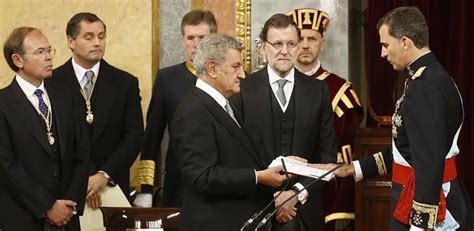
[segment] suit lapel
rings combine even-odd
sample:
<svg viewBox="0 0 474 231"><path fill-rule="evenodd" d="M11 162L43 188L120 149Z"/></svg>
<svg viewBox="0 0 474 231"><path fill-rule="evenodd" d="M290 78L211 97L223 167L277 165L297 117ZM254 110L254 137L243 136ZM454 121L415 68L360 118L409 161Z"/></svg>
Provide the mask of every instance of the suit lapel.
<svg viewBox="0 0 474 231"><path fill-rule="evenodd" d="M67 116L64 110L65 109L64 96L61 96L54 87L48 84L45 84L46 89L47 89L51 105L54 110L53 113L53 121L56 125L56 134L55 139L59 142L60 148L61 153L60 154L62 158L66 149L66 140L64 139L66 132L66 124Z"/></svg>
<svg viewBox="0 0 474 231"><path fill-rule="evenodd" d="M38 114L31 103L27 98L14 78L12 82L8 89L13 99L8 101L10 106L13 110L17 116L25 125L25 129L31 132L33 136L42 147L51 155L53 155L52 150L47 140L46 132L44 123L40 118L39 120Z"/></svg>
<svg viewBox="0 0 474 231"><path fill-rule="evenodd" d="M77 92L73 92L73 94L78 94L81 100L81 109L79 112L81 113L81 117L85 120L86 114L86 106L85 101L83 98L82 94L80 93L81 87L75 74L75 72L72 65L72 59L70 59L63 65L65 67L62 74L64 75L55 77L56 78L65 78L59 82L62 83L69 87L69 89L73 89L77 90ZM59 97L57 98L61 98L63 97Z"/></svg>
<svg viewBox="0 0 474 231"><path fill-rule="evenodd" d="M309 78L296 70L295 71L295 84L293 89L294 93L295 106L295 115L292 151L296 152L303 149L299 148L304 145L304 139L301 138L306 136L305 134L309 127L309 122L310 118L316 116L311 114L314 109L311 102L314 98L313 89L314 85L306 84L304 78Z"/></svg>
<svg viewBox="0 0 474 231"><path fill-rule="evenodd" d="M250 155L260 167L264 168L262 161L258 157L250 142L243 131L232 119L218 103L210 96L202 90L197 88L193 88L193 94L194 94L201 99L206 107L215 118L221 124L228 130L231 135L235 137L248 152Z"/></svg>
<svg viewBox="0 0 474 231"><path fill-rule="evenodd" d="M92 98L92 108L94 115L95 119L93 124L93 128L92 143L97 138L105 127L110 110L116 97L117 92L115 87L114 78L110 71L110 66L106 62L102 60L97 80L95 84L93 93Z"/></svg>
<svg viewBox="0 0 474 231"><path fill-rule="evenodd" d="M67 83L71 88L72 89L76 89L80 90L81 88L81 87L75 74L75 72L72 65L72 59L73 58L69 59L65 65L66 69L65 71L66 75L64 76L59 77L61 78L65 78L67 79Z"/></svg>
<svg viewBox="0 0 474 231"><path fill-rule="evenodd" d="M264 68L259 75L255 76L256 80L255 84L251 86L252 88L250 92L255 97L252 97L255 104L256 126L258 126L263 138L264 144L268 154L273 158L275 154L273 144L273 129L272 119L271 94L274 94L270 88L268 80L268 73L266 68Z"/></svg>

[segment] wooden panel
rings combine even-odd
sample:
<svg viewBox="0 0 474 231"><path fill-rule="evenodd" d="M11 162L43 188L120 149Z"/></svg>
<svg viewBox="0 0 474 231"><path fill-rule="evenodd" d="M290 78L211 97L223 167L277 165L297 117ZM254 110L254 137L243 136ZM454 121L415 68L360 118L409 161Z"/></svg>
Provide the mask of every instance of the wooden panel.
<svg viewBox="0 0 474 231"><path fill-rule="evenodd" d="M365 184L364 188L365 192L363 196L363 202L364 216L363 221L364 227L362 230L378 231L381 230L388 230L389 225L390 211L390 186L386 186L371 184Z"/></svg>
<svg viewBox="0 0 474 231"><path fill-rule="evenodd" d="M390 214L391 175L379 177L364 180L356 184L355 205L355 230L358 231L388 230L389 226ZM369 155L385 149L391 144L391 130L388 128L361 128L356 130L355 131L355 153L356 159L360 159L365 155Z"/></svg>

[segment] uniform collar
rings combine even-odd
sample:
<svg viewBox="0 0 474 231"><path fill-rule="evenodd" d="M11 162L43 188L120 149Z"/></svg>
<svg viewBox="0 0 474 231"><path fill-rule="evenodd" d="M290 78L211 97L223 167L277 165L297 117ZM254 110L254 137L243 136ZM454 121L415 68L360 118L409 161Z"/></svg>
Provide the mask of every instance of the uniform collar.
<svg viewBox="0 0 474 231"><path fill-rule="evenodd" d="M434 55L431 51L429 51L427 52L411 62L412 63L408 64L406 70L408 74L410 77L413 76L420 67L425 66L430 63L436 61L436 57Z"/></svg>
<svg viewBox="0 0 474 231"><path fill-rule="evenodd" d="M192 62L190 60L186 60L186 67L189 72L190 72L195 76L197 76L197 71L194 66Z"/></svg>

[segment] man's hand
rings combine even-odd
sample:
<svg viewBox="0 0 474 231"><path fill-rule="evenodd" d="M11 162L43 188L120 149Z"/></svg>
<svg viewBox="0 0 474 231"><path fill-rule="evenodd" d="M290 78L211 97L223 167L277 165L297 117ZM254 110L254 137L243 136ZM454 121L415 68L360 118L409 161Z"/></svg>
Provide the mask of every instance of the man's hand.
<svg viewBox="0 0 474 231"><path fill-rule="evenodd" d="M100 192L98 192L86 197L86 201L87 205L91 208L95 210L96 209L100 207L102 203L101 199L101 195Z"/></svg>
<svg viewBox="0 0 474 231"><path fill-rule="evenodd" d="M142 208L151 208L152 206L153 199L153 195L150 193L138 193L133 203L136 206Z"/></svg>
<svg viewBox="0 0 474 231"><path fill-rule="evenodd" d="M276 220L280 223L286 223L292 220L296 215L297 208L295 206L298 201L296 196L282 206L278 211L276 216ZM296 193L292 190L288 190L283 192L282 193L275 201L275 207L279 206L290 197L294 195Z"/></svg>
<svg viewBox="0 0 474 231"><path fill-rule="evenodd" d="M353 164L349 164L341 167L334 172L334 174L338 177L346 177L351 176L355 174L355 170ZM338 165L333 163L329 163L327 164L308 164L309 167L313 167L325 170L330 170L336 167Z"/></svg>
<svg viewBox="0 0 474 231"><path fill-rule="evenodd" d="M46 218L47 222L53 225L59 226L60 227L65 225L70 221L73 216L74 207L77 205L76 202L69 200L56 200L52 207L48 210L46 214Z"/></svg>
<svg viewBox="0 0 474 231"><path fill-rule="evenodd" d="M87 192L87 199L93 194L98 193L107 185L108 181L108 179L101 173L96 173L95 175L89 176Z"/></svg>
<svg viewBox="0 0 474 231"><path fill-rule="evenodd" d="M273 187L277 187L281 185L286 179L287 178L279 173L283 170L283 166L277 166L275 167L274 167L259 171L256 172L257 176L257 183L260 184L267 185Z"/></svg>

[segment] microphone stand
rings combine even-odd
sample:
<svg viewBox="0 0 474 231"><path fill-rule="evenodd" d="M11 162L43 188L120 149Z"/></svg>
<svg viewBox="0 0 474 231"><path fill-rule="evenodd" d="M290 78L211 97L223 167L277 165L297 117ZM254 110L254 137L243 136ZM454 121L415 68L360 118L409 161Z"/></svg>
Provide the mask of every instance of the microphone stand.
<svg viewBox="0 0 474 231"><path fill-rule="evenodd" d="M240 230L241 231L243 231L250 225L259 217L263 214L263 212L267 210L274 202L286 189L289 185L290 180L286 167L285 163L283 159L281 159L282 164L285 175L287 180L285 186L279 192L265 207L254 214L244 223Z"/></svg>
<svg viewBox="0 0 474 231"><path fill-rule="evenodd" d="M309 187L316 182L320 180L341 167L345 165L345 162L342 163L331 169L322 175L318 177L313 180L308 184L301 189L302 190L297 190L297 192L293 195L288 198L284 201L272 211L269 213L260 221L255 229L255 231L256 231L265 225L272 216L284 205L292 199L298 195L303 191Z"/></svg>

